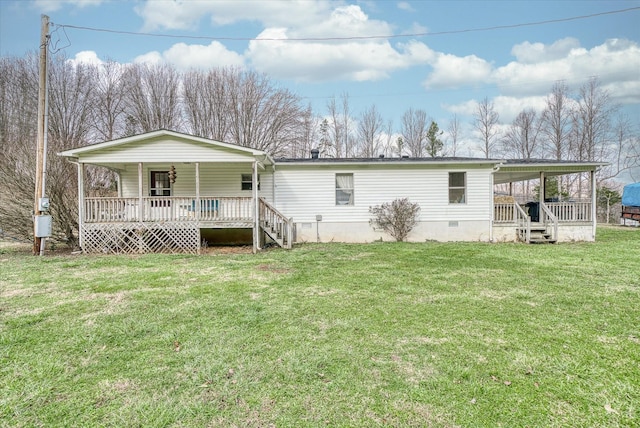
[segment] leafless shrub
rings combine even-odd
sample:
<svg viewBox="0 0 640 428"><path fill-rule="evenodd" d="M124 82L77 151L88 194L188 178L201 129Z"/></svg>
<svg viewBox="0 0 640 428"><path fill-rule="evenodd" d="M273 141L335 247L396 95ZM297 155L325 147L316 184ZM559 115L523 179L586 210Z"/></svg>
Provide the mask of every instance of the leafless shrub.
<svg viewBox="0 0 640 428"><path fill-rule="evenodd" d="M404 241L408 235L418 222L418 216L420 209L419 204L410 202L408 198L400 198L388 203L384 203L378 206L370 207L369 212L373 215L369 222L373 227L382 229L393 237L398 242Z"/></svg>

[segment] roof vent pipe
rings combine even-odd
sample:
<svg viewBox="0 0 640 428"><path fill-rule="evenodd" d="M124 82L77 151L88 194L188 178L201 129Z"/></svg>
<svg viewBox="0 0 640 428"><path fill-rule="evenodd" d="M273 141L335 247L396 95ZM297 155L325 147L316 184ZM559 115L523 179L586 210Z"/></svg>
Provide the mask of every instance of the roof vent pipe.
<svg viewBox="0 0 640 428"><path fill-rule="evenodd" d="M319 157L319 150L317 149L312 149L311 152L311 158L314 159L318 159Z"/></svg>

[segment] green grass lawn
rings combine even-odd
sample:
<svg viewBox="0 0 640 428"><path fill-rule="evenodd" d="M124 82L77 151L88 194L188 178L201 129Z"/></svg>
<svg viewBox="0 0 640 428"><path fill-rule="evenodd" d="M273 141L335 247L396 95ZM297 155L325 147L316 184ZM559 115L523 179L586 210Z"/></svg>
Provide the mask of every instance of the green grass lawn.
<svg viewBox="0 0 640 428"><path fill-rule="evenodd" d="M255 427L484 426L597 427L636 426L640 423L640 229L599 228L598 242L550 245L447 243L304 244L290 251L274 250L257 254L230 254L199 256L114 256L52 255L36 258L14 246L0 246L0 426L30 427L34 426Z"/></svg>

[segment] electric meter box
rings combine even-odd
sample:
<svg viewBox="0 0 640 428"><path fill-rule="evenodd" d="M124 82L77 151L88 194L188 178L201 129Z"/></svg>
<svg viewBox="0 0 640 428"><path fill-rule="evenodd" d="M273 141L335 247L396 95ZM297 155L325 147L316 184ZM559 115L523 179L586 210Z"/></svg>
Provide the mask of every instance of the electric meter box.
<svg viewBox="0 0 640 428"><path fill-rule="evenodd" d="M34 230L35 232L35 236L40 238L45 237L50 237L52 234L52 217L48 215L35 216L35 226Z"/></svg>
<svg viewBox="0 0 640 428"><path fill-rule="evenodd" d="M43 198L39 198L39 211L49 211L50 205L50 201L48 197L41 197Z"/></svg>

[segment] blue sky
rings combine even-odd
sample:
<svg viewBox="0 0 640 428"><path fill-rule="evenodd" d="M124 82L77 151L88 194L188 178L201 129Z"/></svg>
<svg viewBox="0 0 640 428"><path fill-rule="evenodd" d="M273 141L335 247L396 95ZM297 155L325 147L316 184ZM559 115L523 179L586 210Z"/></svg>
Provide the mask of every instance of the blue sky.
<svg viewBox="0 0 640 428"><path fill-rule="evenodd" d="M109 59L123 63L166 61L181 69L237 65L266 73L275 84L287 87L312 105L317 114L325 114L328 98L348 93L354 117L372 104L399 128L401 114L409 108L424 110L444 128L454 112L468 128L477 101L487 97L493 101L503 123L509 123L525 107L541 108L549 90L556 80L564 80L573 90L595 75L636 124L640 126L640 1L282 1L276 0L230 1L142 1L64 0L12 1L0 0L0 56L21 56L38 48L41 12L49 15L52 23L52 40L70 60L97 62ZM136 36L59 27L59 24L168 35L203 36L211 39ZM597 14L603 15L536 25L519 25ZM330 37L357 37L384 36L372 39L321 40ZM515 27L481 31L461 31L501 26ZM602 13L631 8L626 12L607 14Z"/></svg>

